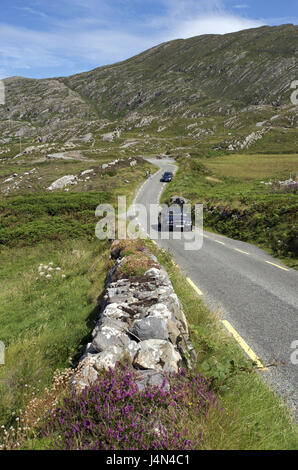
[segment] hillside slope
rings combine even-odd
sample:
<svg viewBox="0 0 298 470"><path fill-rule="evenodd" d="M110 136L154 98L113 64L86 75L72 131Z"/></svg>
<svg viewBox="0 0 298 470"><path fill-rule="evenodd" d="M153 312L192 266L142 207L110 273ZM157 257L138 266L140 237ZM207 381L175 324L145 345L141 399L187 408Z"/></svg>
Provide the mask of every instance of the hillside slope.
<svg viewBox="0 0 298 470"><path fill-rule="evenodd" d="M265 107L269 118L276 114L276 108L282 108L285 113L286 124L290 126L297 125L297 114L290 111L290 83L298 77L298 26L290 25L283 25L275 27L264 27L223 35L203 35L184 40L180 39L168 42L157 46L125 61L109 66L105 66L69 77L39 80L14 77L5 80L6 85L7 105L0 107L0 132L4 137L11 133L27 135L58 133L62 130L83 123L100 119L112 122L126 120L134 127L150 124L154 118L160 121L166 120L170 116L179 116L185 118L195 118L211 116L233 117L240 112L258 113L260 108Z"/></svg>
<svg viewBox="0 0 298 470"><path fill-rule="evenodd" d="M87 73L70 77L64 80L66 84L94 103L102 117L125 115L133 110L145 110L151 112L162 111L166 113L191 108L195 113L202 107L210 111L218 112L224 101L224 106L232 111L251 104L269 104L276 99L280 103L288 101L288 90L290 82L296 78L298 63L298 26L285 25L278 27L264 27L223 35L205 35L183 40L177 40L165 43L151 49L129 60L113 66L99 68Z"/></svg>

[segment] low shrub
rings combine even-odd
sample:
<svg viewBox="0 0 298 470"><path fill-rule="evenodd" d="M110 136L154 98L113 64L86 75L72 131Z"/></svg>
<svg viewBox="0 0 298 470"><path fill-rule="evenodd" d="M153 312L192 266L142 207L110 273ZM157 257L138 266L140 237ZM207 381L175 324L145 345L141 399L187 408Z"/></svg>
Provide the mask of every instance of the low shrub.
<svg viewBox="0 0 298 470"><path fill-rule="evenodd" d="M140 392L136 383L137 378L134 372L126 366L118 364L114 370L110 370L102 373L95 384L86 389L80 394L73 393L71 397L64 399L63 405L51 411L46 418L41 430L43 438L54 448L60 450L160 450L172 449L185 450L194 449L202 437L199 432L197 442L191 442L188 438L188 429L178 432L185 424L189 415L201 415L207 420L209 408L217 406L217 396L213 393L204 377L200 375L189 377L184 370L168 378L171 384L170 391L163 387L147 387Z"/></svg>
<svg viewBox="0 0 298 470"><path fill-rule="evenodd" d="M290 258L297 258L298 254L297 233L297 205L293 203L285 203L281 206L277 203L271 202L267 204L263 203L256 203L247 209L243 210L233 209L228 206L215 206L207 202L204 213L204 223L213 228L219 232L231 237L244 241L249 241L253 240L262 245L270 247L274 255L281 256L286 256Z"/></svg>
<svg viewBox="0 0 298 470"><path fill-rule="evenodd" d="M129 254L131 255L126 256L121 265L117 269L116 276L120 279L121 275L125 275L127 277L140 276L144 276L145 272L152 268L159 268L159 265L146 255L142 254L138 255L134 254Z"/></svg>
<svg viewBox="0 0 298 470"><path fill-rule="evenodd" d="M61 240L79 238L93 238L95 226L98 220L95 216L95 208L101 203L111 202L112 198L111 194L107 192L102 192L98 193L49 194L41 196L20 196L5 200L0 202L0 245L13 246L21 245L22 246L31 245L48 240Z"/></svg>

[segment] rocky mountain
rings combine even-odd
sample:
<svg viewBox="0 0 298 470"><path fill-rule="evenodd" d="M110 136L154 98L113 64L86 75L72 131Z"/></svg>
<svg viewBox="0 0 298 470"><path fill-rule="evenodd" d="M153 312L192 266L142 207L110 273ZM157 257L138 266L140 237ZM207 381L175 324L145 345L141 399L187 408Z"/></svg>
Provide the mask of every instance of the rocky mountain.
<svg viewBox="0 0 298 470"><path fill-rule="evenodd" d="M172 117L180 117L186 119L215 116L221 116L227 120L246 112L251 113L265 107L269 119L278 113L277 109L290 109L290 83L298 77L298 27L290 24L274 27L262 27L224 35L203 35L184 40L180 39L161 44L125 61L109 66L100 67L88 72L66 77L39 80L14 77L5 80L7 101L6 106L0 106L0 135L5 139L8 135L47 136L66 138L63 133L70 128L87 133L86 123L96 123L98 131L107 126L109 131L122 124L129 128L140 128L150 125L155 118L161 123ZM287 117L288 122L297 125L297 112Z"/></svg>

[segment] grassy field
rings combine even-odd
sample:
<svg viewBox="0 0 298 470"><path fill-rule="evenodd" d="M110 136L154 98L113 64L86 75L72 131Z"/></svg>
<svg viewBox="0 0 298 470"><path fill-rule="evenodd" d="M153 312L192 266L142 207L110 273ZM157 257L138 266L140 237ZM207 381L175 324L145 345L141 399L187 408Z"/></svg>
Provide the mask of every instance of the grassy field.
<svg viewBox="0 0 298 470"><path fill-rule="evenodd" d="M100 242L95 236L95 227L98 220L95 215L95 210L99 203L110 203L117 208L117 194L127 196L127 204L131 202L137 188L145 178L145 169L150 166L141 160L132 169L127 163L106 172L89 183L91 187L88 192L80 192L76 186L69 193L59 190L51 193L32 188L27 195L21 190L15 195L0 199L0 285L0 309L1 339L6 347L6 365L0 367L0 426L13 424L20 409L25 407L28 400L27 390L34 390L41 395L52 383L55 370L60 370L72 365L72 360L80 355L81 347L87 340L98 314L97 300L103 289L108 255L106 242ZM61 174L65 174L65 162L54 162ZM77 171L77 163L67 163L70 168ZM53 181L55 177L48 172L49 179Z"/></svg>
<svg viewBox="0 0 298 470"><path fill-rule="evenodd" d="M293 267L297 268L298 247L297 242L297 194L293 192L287 192L276 184L264 184L271 182L283 181L291 176L295 179L298 167L298 155L293 155L233 154L206 158L198 156L178 159L179 169L172 183L168 186L162 197L162 201L168 201L172 194L182 194L193 203L203 203L205 208L204 217L205 228L225 234L230 237L258 244Z"/></svg>
<svg viewBox="0 0 298 470"><path fill-rule="evenodd" d="M292 154L274 155L268 154L252 154L248 155L240 154L232 154L206 162L206 167L211 173L219 178L234 178L237 180L243 181L254 180L259 181L263 180L288 179L291 175L295 178L298 173L298 154Z"/></svg>

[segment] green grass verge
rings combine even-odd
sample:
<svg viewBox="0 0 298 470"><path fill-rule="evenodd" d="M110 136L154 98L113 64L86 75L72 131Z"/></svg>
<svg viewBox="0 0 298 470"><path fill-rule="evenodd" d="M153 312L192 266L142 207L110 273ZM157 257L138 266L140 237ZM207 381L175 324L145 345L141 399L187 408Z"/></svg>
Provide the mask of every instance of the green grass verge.
<svg viewBox="0 0 298 470"><path fill-rule="evenodd" d="M30 388L41 391L52 382L55 369L63 369L71 365L74 358L80 351L81 346L86 343L98 314L97 299L103 290L105 276L106 245L98 241L87 243L83 240L68 240L64 242L47 243L32 247L8 249L2 251L1 256L0 280L1 284L0 303L1 340L5 345L5 365L0 367L0 425L14 423L14 415L25 406L25 392ZM39 275L38 270L40 263L48 266L53 261L53 268L60 267L62 271L53 271L49 279Z"/></svg>

